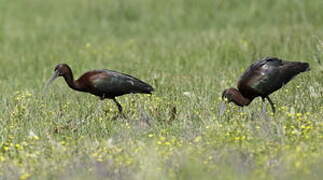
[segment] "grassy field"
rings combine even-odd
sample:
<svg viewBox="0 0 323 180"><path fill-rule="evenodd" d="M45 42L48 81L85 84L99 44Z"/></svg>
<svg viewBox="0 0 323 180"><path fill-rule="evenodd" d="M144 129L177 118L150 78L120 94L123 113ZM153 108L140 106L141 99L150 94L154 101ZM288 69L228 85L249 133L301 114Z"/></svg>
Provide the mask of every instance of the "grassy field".
<svg viewBox="0 0 323 180"><path fill-rule="evenodd" d="M323 153L323 66L321 62L323 58L323 0L302 1L298 0L226 0L82 0L0 0L0 179L196 179L323 179ZM312 70L298 76L282 89L271 96L277 107L277 113L273 116L267 103L268 116L261 116L262 101L258 98L248 107L242 109L230 104L222 116L219 112L222 90L235 85L240 75L254 60L266 56L276 56L289 60L297 60L310 62ZM153 85L156 90L153 95L129 95L117 98L124 107L127 119L116 118L117 109L111 100L106 100L100 110L98 98L93 95L72 91L61 78L46 90L42 89L53 72L55 65L61 63L70 64L76 78L87 70L106 68L131 74Z"/></svg>

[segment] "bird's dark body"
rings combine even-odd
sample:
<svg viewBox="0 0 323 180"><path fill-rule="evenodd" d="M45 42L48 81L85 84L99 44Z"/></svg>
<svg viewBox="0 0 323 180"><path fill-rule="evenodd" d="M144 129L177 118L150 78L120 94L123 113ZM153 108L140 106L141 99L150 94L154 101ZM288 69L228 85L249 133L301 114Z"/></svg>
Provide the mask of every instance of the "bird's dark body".
<svg viewBox="0 0 323 180"><path fill-rule="evenodd" d="M259 96L263 98L267 97L269 95L275 91L279 89L285 84L286 84L295 76L300 73L305 71L309 68L309 64L307 63L288 61L284 61L277 58L266 58L256 62L250 66L240 78L238 82L238 88L242 95L247 98L251 100Z"/></svg>
<svg viewBox="0 0 323 180"><path fill-rule="evenodd" d="M59 76L63 76L65 80L69 87L75 90L90 93L94 95L99 96L101 100L108 98L113 100L117 106L120 113L122 113L122 107L120 103L116 99L116 97L131 93L137 93L150 94L154 90L152 86L130 75L123 73L106 69L89 71L83 74L78 80L74 80L72 71L70 67L66 64L58 64L55 68L54 74L47 84L49 84Z"/></svg>
<svg viewBox="0 0 323 180"><path fill-rule="evenodd" d="M238 82L238 89L234 88L230 88L223 91L222 98L226 97L230 102L234 102L237 106L246 106L250 104L254 98L258 97L262 97L263 100L266 99L268 100L272 107L273 113L275 110L273 103L269 97L269 95L279 89L290 81L294 77L298 74L305 71L309 70L309 65L308 63L292 61L285 61L275 57L267 57L258 61L253 64L243 73Z"/></svg>
<svg viewBox="0 0 323 180"><path fill-rule="evenodd" d="M150 85L130 75L110 70L103 69L105 70L96 70L87 72L80 77L76 82L78 84L82 87L76 90L87 92L100 97L102 99L107 98L112 99L116 97L131 93L141 93L150 94L153 89Z"/></svg>

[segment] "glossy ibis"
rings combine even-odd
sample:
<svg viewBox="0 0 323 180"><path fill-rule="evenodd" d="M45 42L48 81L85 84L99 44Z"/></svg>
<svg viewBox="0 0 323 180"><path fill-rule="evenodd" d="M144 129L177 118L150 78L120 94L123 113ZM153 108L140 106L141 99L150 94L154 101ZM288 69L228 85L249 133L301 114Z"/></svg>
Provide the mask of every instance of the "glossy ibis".
<svg viewBox="0 0 323 180"><path fill-rule="evenodd" d="M259 96L264 100L262 101L268 100L271 106L273 113L275 113L275 109L274 104L269 97L270 94L279 89L284 85L288 83L293 77L302 72L310 70L309 64L304 62L286 61L280 59L275 57L267 57L258 61L253 64L243 73L238 82L238 89L234 88L230 88L223 91L222 98L226 98L230 102L232 102L239 106L246 106L250 104L253 99Z"/></svg>
<svg viewBox="0 0 323 180"><path fill-rule="evenodd" d="M78 80L74 80L72 71L70 67L66 64L58 64L55 68L54 73L50 79L47 84L48 85L58 77L63 76L65 80L69 87L75 90L90 93L97 96L102 100L107 98L108 99L112 99L117 106L120 113L122 113L122 107L120 103L116 99L116 97L131 93L137 93L150 94L154 90L152 86L130 75L122 73L115 71L105 69L101 70L95 70L89 71L83 74Z"/></svg>

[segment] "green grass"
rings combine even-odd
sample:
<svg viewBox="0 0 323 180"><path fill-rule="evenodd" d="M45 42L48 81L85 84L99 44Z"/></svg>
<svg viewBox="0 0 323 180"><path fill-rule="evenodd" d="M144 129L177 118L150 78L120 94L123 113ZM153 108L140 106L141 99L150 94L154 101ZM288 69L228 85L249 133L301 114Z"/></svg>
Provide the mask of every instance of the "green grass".
<svg viewBox="0 0 323 180"><path fill-rule="evenodd" d="M266 0L166 0L162 1L150 0L46 0L34 0L22 1L0 0L0 144L0 179L202 179L322 179L323 153L323 123L322 78L323 66L321 62L323 55L323 1L282 0L278 1ZM282 89L271 95L277 107L277 114L266 117L261 116L262 99L257 99L248 107L242 109L230 104L223 115L218 114L222 90L236 85L237 79L250 63L263 56L277 56L285 59L306 61L311 64L312 70L298 76ZM153 95L129 95L118 98L129 119L115 119L118 111L112 101L106 100L100 110L98 97L70 90L63 79L58 80L47 90L42 89L58 63L68 63L77 77L87 70L106 68L131 74L153 85L156 90ZM267 113L271 109L267 103ZM176 107L176 114L172 113Z"/></svg>

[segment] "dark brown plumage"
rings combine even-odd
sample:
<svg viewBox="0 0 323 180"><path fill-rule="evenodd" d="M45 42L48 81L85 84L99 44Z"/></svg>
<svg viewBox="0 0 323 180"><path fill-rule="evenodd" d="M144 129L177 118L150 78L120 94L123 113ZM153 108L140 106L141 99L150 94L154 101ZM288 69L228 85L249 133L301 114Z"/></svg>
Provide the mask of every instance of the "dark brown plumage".
<svg viewBox="0 0 323 180"><path fill-rule="evenodd" d="M59 76L63 76L65 80L69 87L75 90L90 93L97 96L102 100L107 98L113 100L116 104L120 113L122 112L122 107L116 99L116 97L131 93L137 93L150 94L154 90L152 86L130 75L106 69L89 71L83 74L78 80L74 80L72 71L70 67L66 64L58 64L55 68L54 74L53 75L47 84L49 84Z"/></svg>
<svg viewBox="0 0 323 180"><path fill-rule="evenodd" d="M285 61L275 57L267 57L258 61L253 64L243 73L238 82L238 89L232 88L227 89L223 91L222 98L228 98L229 102L233 102L239 106L246 106L250 104L253 99L260 96L263 100L266 99L268 100L272 108L273 112L275 112L275 108L273 103L269 97L270 94L279 89L284 85L288 83L293 77L302 72L309 70L309 64L303 62Z"/></svg>

